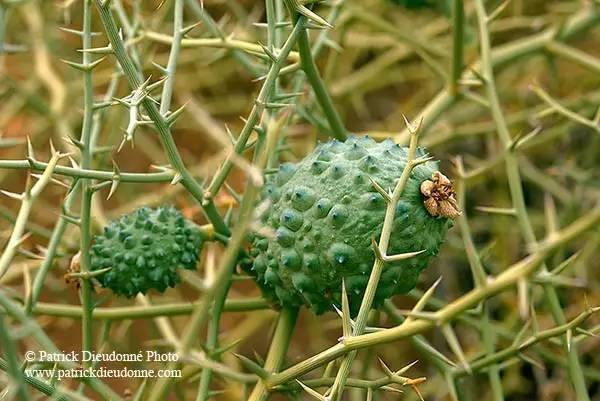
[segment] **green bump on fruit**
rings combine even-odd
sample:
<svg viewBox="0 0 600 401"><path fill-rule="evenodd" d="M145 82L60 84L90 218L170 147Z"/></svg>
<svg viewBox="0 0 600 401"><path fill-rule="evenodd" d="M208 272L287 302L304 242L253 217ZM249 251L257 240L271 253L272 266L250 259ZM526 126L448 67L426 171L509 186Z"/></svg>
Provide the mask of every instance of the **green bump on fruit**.
<svg viewBox="0 0 600 401"><path fill-rule="evenodd" d="M198 227L190 221L185 219L181 213L171 206L154 208L146 207L139 208L106 226L102 235L95 236L91 252L91 269L94 271L107 268L112 269L96 277L103 287L110 288L116 295L123 295L130 298L139 293L145 294L148 290L153 289L164 292L166 288L175 286L180 280L176 268L195 269L203 241L202 235Z"/></svg>
<svg viewBox="0 0 600 401"><path fill-rule="evenodd" d="M368 137L352 137L344 142L334 141L318 145L314 151L296 165L285 163L268 183L262 195L273 203L263 218L263 223L273 229L274 236L267 238L257 236L253 240L250 254L257 255L248 263L243 263L243 267L254 277L266 297L284 306L307 305L319 314L332 309L332 304L341 305L342 280L345 280L352 312L356 312L360 306L374 261L371 239L380 237L387 201L374 189L369 176L384 188L394 188L406 165L408 151L389 140L379 143ZM414 168L397 206L388 255L425 250L421 255L405 260L386 264L374 300L374 307L378 307L388 297L411 290L416 284L419 274L437 253L452 222L449 218L432 216L425 207L420 185L431 178L438 168L437 162L431 161ZM425 154L424 149L418 149L418 157Z"/></svg>

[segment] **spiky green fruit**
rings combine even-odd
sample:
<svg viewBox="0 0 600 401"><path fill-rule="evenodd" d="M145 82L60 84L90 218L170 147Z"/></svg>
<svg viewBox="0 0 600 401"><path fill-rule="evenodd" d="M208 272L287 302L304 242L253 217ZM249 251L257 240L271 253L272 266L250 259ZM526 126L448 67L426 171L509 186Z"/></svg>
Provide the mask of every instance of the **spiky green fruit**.
<svg viewBox="0 0 600 401"><path fill-rule="evenodd" d="M185 219L179 211L171 206L154 208L143 207L123 216L105 227L102 235L95 236L91 251L91 267L93 271L110 268L112 269L96 277L103 287L110 288L115 294L132 297L139 293L145 294L148 290L153 289L163 292L166 288L175 286L180 280L177 270L181 267L188 269L195 269L203 239L199 228L190 221Z"/></svg>
<svg viewBox="0 0 600 401"><path fill-rule="evenodd" d="M408 150L390 141L379 143L368 137L352 137L344 142L334 141L318 145L314 151L297 164L282 164L278 172L266 186L264 195L272 204L263 217L263 224L273 230L273 237L254 237L250 251L252 261L244 266L255 278L265 296L285 306L307 305L318 314L322 313L341 303L342 280L344 279L352 312L358 311L368 281L375 257L371 244L372 238L379 239L384 219L386 201L373 185L371 179L387 189L395 186L407 162ZM425 198L420 189L422 183L431 179L437 171L437 162L429 161L414 168L397 205L388 255L425 250L422 254L406 260L386 264L374 300L374 308L394 294L405 293L415 286L420 273L437 253L451 223L450 218L431 215L424 205ZM431 185L427 185L428 197L438 196L436 184L430 181ZM454 195L450 188L444 187L449 197ZM418 149L418 156L425 155L424 150Z"/></svg>

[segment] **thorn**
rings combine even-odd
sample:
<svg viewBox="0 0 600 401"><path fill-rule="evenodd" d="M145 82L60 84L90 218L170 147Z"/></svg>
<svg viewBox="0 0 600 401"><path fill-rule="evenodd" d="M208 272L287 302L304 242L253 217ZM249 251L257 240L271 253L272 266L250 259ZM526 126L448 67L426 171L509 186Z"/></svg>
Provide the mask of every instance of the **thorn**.
<svg viewBox="0 0 600 401"><path fill-rule="evenodd" d="M307 386L300 381L296 380L297 383L301 386L303 390L309 394L310 396L319 401L329 401L328 397L322 395L313 389Z"/></svg>
<svg viewBox="0 0 600 401"><path fill-rule="evenodd" d="M261 47L263 51L269 58L273 63L277 63L278 61L278 59L276 55L267 47L261 43L259 41L259 46Z"/></svg>
<svg viewBox="0 0 600 401"><path fill-rule="evenodd" d="M210 352L210 355L214 358L219 356L234 348L242 342L243 340L241 337L240 339L234 340L229 343Z"/></svg>
<svg viewBox="0 0 600 401"><path fill-rule="evenodd" d="M58 154L54 146L52 139L50 139L49 142L50 152L52 157L53 157ZM60 157L60 156L61 155L57 156Z"/></svg>
<svg viewBox="0 0 600 401"><path fill-rule="evenodd" d="M535 336L539 331L539 326L533 303L530 303L529 308L529 314L531 317L531 321L532 331Z"/></svg>
<svg viewBox="0 0 600 401"><path fill-rule="evenodd" d="M424 401L424 399L417 386L418 383L410 385L417 395L421 401Z"/></svg>
<svg viewBox="0 0 600 401"><path fill-rule="evenodd" d="M16 241L16 245L19 246L23 244L26 240L32 236L32 233L30 232L28 232L24 234Z"/></svg>
<svg viewBox="0 0 600 401"><path fill-rule="evenodd" d="M182 176L178 171L174 176L170 183L171 185L175 185L179 183L181 181L182 177Z"/></svg>
<svg viewBox="0 0 600 401"><path fill-rule="evenodd" d="M384 263L394 262L408 259L423 253L427 250L422 250L418 251L399 254L389 256L383 253L376 241L373 237L371 243L373 249L375 253L376 258Z"/></svg>
<svg viewBox="0 0 600 401"><path fill-rule="evenodd" d="M106 181L102 182L92 185L89 187L92 192L96 192L101 190L109 185L112 186L112 181Z"/></svg>
<svg viewBox="0 0 600 401"><path fill-rule="evenodd" d="M238 358L244 367L261 378L263 379L267 378L269 374L264 368L260 366L256 363L248 358L240 354L234 353L233 355Z"/></svg>
<svg viewBox="0 0 600 401"><path fill-rule="evenodd" d="M167 69L158 63L153 61L150 63L159 70L162 74L167 75L168 73Z"/></svg>
<svg viewBox="0 0 600 401"><path fill-rule="evenodd" d="M202 24L202 21L199 21L195 23L181 29L180 31L181 35L185 36L194 29Z"/></svg>
<svg viewBox="0 0 600 401"><path fill-rule="evenodd" d="M402 116L405 122L405 124L407 128L412 135L414 135L418 133L421 127L424 117L421 117L416 125L410 122L407 117L403 114L402 115Z"/></svg>
<svg viewBox="0 0 600 401"><path fill-rule="evenodd" d="M187 102L173 112L169 114L166 118L166 122L169 126L173 125L178 117L182 114L185 109L186 105L187 107Z"/></svg>
<svg viewBox="0 0 600 401"><path fill-rule="evenodd" d="M18 248L16 252L23 256L27 258L35 260L43 260L46 258L42 255L39 255L26 249L20 248ZM28 272L27 268L23 269ZM25 285L27 285L27 281L25 281Z"/></svg>
<svg viewBox="0 0 600 401"><path fill-rule="evenodd" d="M522 353L519 353L517 356L521 359L530 364L534 366L540 368L538 369L544 370L545 368L543 364L526 355Z"/></svg>
<svg viewBox="0 0 600 401"><path fill-rule="evenodd" d="M93 62L85 64L83 63L79 63L73 62L65 59L61 59L59 60L70 66L81 71L86 72L92 71L95 67L99 65L106 57L103 57Z"/></svg>
<svg viewBox="0 0 600 401"><path fill-rule="evenodd" d="M385 385L387 386L382 386L381 389L388 392L392 392L402 394L405 392L401 390L394 387L389 386ZM372 391L372 389L371 388L367 389Z"/></svg>
<svg viewBox="0 0 600 401"><path fill-rule="evenodd" d="M27 143L27 159L34 160L36 159L33 147L29 136L28 135L26 139Z"/></svg>
<svg viewBox="0 0 600 401"><path fill-rule="evenodd" d="M417 302L411 311L411 313L417 313L421 312L426 305L438 286L442 279L441 275L429 288ZM405 320L408 321L413 320L410 316Z"/></svg>
<svg viewBox="0 0 600 401"><path fill-rule="evenodd" d="M600 125L600 106L599 106L592 121L594 125Z"/></svg>
<svg viewBox="0 0 600 401"><path fill-rule="evenodd" d="M114 51L111 44L109 43L108 45L101 47L85 49L78 49L77 51L82 53L97 54L105 55L114 54Z"/></svg>
<svg viewBox="0 0 600 401"><path fill-rule="evenodd" d="M578 333L587 337L593 338L597 338L598 336L597 334L590 331L584 329L580 327L576 327L575 330Z"/></svg>
<svg viewBox="0 0 600 401"><path fill-rule="evenodd" d="M433 156L423 156L413 160L410 162L413 167L415 167L421 164L423 164L435 159Z"/></svg>
<svg viewBox="0 0 600 401"><path fill-rule="evenodd" d="M113 176L111 185L108 196L107 195L107 200L111 198L116 191L117 188L120 182L120 171L117 164L116 163L113 158L112 162L113 164Z"/></svg>
<svg viewBox="0 0 600 401"><path fill-rule="evenodd" d="M79 227L81 223L81 220L78 218L73 217L66 214L61 214L61 216L60 217L69 223Z"/></svg>
<svg viewBox="0 0 600 401"><path fill-rule="evenodd" d="M504 10L507 7L511 0L506 0L498 6L495 10L486 17L486 23L489 24L499 16Z"/></svg>
<svg viewBox="0 0 600 401"><path fill-rule="evenodd" d="M295 104L288 103L268 102L263 102L259 100L256 100L256 105L260 107L263 107L267 109L276 109L295 106L293 105Z"/></svg>
<svg viewBox="0 0 600 401"><path fill-rule="evenodd" d="M398 310L398 311L407 317L408 317L416 319L420 319L436 323L438 323L438 317L436 313L432 312L413 311L411 310L402 309Z"/></svg>
<svg viewBox="0 0 600 401"><path fill-rule="evenodd" d="M377 183L373 177L370 176L368 177L371 182L373 186L377 191L383 197L386 202L386 203L390 203L392 200L391 196L390 196L389 192L382 188L379 183Z"/></svg>
<svg viewBox="0 0 600 401"><path fill-rule="evenodd" d="M85 147L83 143L77 139L69 135L67 135L63 138L65 139L74 146L80 150L83 150Z"/></svg>
<svg viewBox="0 0 600 401"><path fill-rule="evenodd" d="M530 327L531 323L531 318L529 318L525 323L521 329L519 331L515 337L513 341L512 346L517 346L521 341L528 328Z"/></svg>
<svg viewBox="0 0 600 401"><path fill-rule="evenodd" d="M281 93L280 93L274 96L274 99L279 100L283 100L296 98L300 96L302 96L306 94L306 92L299 91L301 92Z"/></svg>
<svg viewBox="0 0 600 401"><path fill-rule="evenodd" d="M225 127L226 133L227 133L229 138L232 145L235 146L235 145L237 141L233 134L232 133L228 125L226 124L225 123Z"/></svg>
<svg viewBox="0 0 600 401"><path fill-rule="evenodd" d="M390 378L394 376L394 372L390 369L380 357L378 357L378 360L386 376Z"/></svg>
<svg viewBox="0 0 600 401"><path fill-rule="evenodd" d="M51 182L57 185L70 189L70 185L66 184L66 183L59 180L55 178L51 178ZM42 174L32 173L31 175L38 180L42 178L43 175Z"/></svg>
<svg viewBox="0 0 600 401"><path fill-rule="evenodd" d="M543 130L543 126L536 126L533 130L526 134L519 133L511 142L508 147L509 150L512 151L519 149L526 143L528 142L536 136Z"/></svg>
<svg viewBox="0 0 600 401"><path fill-rule="evenodd" d="M348 298L345 284L345 280L342 280L342 319L343 337L350 337L352 334L351 318L350 313L349 302Z"/></svg>
<svg viewBox="0 0 600 401"><path fill-rule="evenodd" d="M147 85L146 89L147 89L148 92L150 92L156 89L162 85L167 79L167 77L162 77L162 78L151 84ZM151 100L155 100L153 99L151 98Z"/></svg>
<svg viewBox="0 0 600 401"><path fill-rule="evenodd" d="M324 44L335 51L339 53L342 53L344 49L343 49L341 45L334 41L328 38L326 38L324 42Z"/></svg>
<svg viewBox="0 0 600 401"><path fill-rule="evenodd" d="M83 36L83 31L64 27L58 27L58 29L64 32L73 34L79 36Z"/></svg>
<svg viewBox="0 0 600 401"><path fill-rule="evenodd" d="M450 348L458 358L461 363L466 371L470 374L472 371L467 359L457 338L452 328L449 324L444 324L441 328L443 334Z"/></svg>
<svg viewBox="0 0 600 401"><path fill-rule="evenodd" d="M304 16L308 19L322 26L332 29L334 27L330 23L320 16L309 9L298 1L293 0L295 11Z"/></svg>
<svg viewBox="0 0 600 401"><path fill-rule="evenodd" d="M482 212L486 213L495 214L501 215L516 216L516 209L512 208L503 208L484 206L476 206L475 209Z"/></svg>
<svg viewBox="0 0 600 401"><path fill-rule="evenodd" d="M488 79L485 77L478 71L473 68L469 68L470 72L484 85L487 85Z"/></svg>
<svg viewBox="0 0 600 401"><path fill-rule="evenodd" d="M416 360L407 365L395 372L395 375L402 375L419 362L420 361Z"/></svg>
<svg viewBox="0 0 600 401"><path fill-rule="evenodd" d="M21 201L25 198L23 197L25 197L23 193L19 194L12 192L4 190L0 190L0 193L4 194L5 196Z"/></svg>

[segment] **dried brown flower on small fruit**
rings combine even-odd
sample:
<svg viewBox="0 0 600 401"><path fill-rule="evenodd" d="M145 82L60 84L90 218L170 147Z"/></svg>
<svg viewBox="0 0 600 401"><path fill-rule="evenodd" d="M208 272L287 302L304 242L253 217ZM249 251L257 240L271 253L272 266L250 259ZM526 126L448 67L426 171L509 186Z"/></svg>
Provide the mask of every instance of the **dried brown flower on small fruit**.
<svg viewBox="0 0 600 401"><path fill-rule="evenodd" d="M450 180L444 175L438 171L437 171L432 174L432 179L423 181L420 187L420 191L425 198L424 205L429 214L436 217L439 216L454 219L461 213L457 204L455 196L456 196Z"/></svg>

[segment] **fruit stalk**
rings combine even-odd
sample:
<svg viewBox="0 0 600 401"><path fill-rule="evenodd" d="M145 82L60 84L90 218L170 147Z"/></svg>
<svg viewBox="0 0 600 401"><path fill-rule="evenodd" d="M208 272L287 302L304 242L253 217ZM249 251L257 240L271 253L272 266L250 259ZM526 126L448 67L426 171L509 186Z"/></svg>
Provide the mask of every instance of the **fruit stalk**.
<svg viewBox="0 0 600 401"><path fill-rule="evenodd" d="M374 244L380 249L381 254L387 253L395 217L397 205L414 167L429 160L427 157L419 158L416 157L419 127L413 128L411 124L407 121L411 133L410 142L406 164L401 176L387 202L382 231L378 244ZM352 336L357 336L362 334L368 321L368 317L381 275L383 269L385 264L384 259L376 256L365 292L352 332ZM335 401L340 400L343 393L346 381L350 373L353 361L358 353L354 351L347 354L341 364L329 397Z"/></svg>

